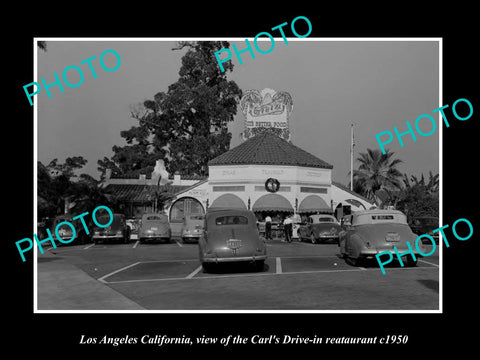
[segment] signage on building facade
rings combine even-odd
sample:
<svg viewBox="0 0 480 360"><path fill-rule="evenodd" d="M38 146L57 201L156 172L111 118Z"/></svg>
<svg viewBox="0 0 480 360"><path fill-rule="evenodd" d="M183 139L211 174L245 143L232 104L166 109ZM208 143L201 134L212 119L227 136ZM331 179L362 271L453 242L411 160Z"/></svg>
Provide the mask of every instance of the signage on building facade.
<svg viewBox="0 0 480 360"><path fill-rule="evenodd" d="M242 111L245 117L245 128L242 135L244 140L254 136L267 129L273 132L285 140L290 140L289 121L289 116L293 108L293 101L291 95L287 92L283 91L277 92L271 89L266 88L260 91L258 90L249 90L245 92L241 100L240 105Z"/></svg>

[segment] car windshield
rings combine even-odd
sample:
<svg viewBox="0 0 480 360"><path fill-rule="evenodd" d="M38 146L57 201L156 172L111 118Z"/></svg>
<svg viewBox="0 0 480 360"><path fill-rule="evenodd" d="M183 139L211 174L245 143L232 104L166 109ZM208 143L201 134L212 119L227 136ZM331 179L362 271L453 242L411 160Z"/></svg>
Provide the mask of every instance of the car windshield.
<svg viewBox="0 0 480 360"><path fill-rule="evenodd" d="M217 217L215 221L216 225L247 225L248 221L247 217L241 216L220 216L222 217Z"/></svg>

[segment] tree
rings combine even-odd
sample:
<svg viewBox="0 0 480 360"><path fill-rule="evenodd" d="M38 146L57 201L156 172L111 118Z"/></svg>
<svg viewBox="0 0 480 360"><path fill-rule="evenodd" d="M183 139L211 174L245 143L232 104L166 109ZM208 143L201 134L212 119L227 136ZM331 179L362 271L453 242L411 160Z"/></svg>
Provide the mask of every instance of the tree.
<svg viewBox="0 0 480 360"><path fill-rule="evenodd" d="M38 48L46 52L47 50L47 45L46 41L38 41L37 44Z"/></svg>
<svg viewBox="0 0 480 360"><path fill-rule="evenodd" d="M76 175L75 172L83 167L88 162L81 156L76 156L72 157L68 157L63 164L58 163L58 159L55 159L45 166L38 160L37 173L37 190L38 218L53 217L64 212L65 208L65 202L67 199L72 206L69 211L73 213L82 213L86 211L90 212L99 205L104 205L108 206L112 204L111 200L105 192L99 188L99 182L87 174Z"/></svg>
<svg viewBox="0 0 480 360"><path fill-rule="evenodd" d="M425 185L425 178L422 172L420 180L415 176L411 174L410 180L405 173L403 180L404 184L407 189L416 186L425 186L425 190L431 194L438 196L439 186L439 174L433 175L432 171L429 171L429 181Z"/></svg>
<svg viewBox="0 0 480 360"><path fill-rule="evenodd" d="M242 92L235 82L227 80L227 72L234 70L231 61L224 63L225 72L221 72L214 55L216 51L229 46L227 41L203 41L197 42L185 41L180 43L172 50L188 49L183 57L178 80L169 86L167 91L157 93L152 99L131 107L131 117L139 122L139 126L133 126L128 130L120 132L128 145L122 147L113 146L114 157L98 162L99 169L103 174L106 168L112 168L124 175L136 177L141 173L150 174L153 170L156 159L163 159L168 172L173 174L177 171L192 175L208 175L208 161L218 156L229 149L231 135L227 129L227 123L233 120Z"/></svg>
<svg viewBox="0 0 480 360"><path fill-rule="evenodd" d="M397 165L403 162L399 159L392 159L394 152L387 150L384 155L379 149L367 149L367 153L360 153L357 159L360 164L358 170L354 170L353 178L354 180L354 190L371 200L375 200L375 193L381 189L387 191L395 191L401 189L401 181L402 173L397 169Z"/></svg>
<svg viewBox="0 0 480 360"><path fill-rule="evenodd" d="M428 183L425 183L425 179L422 173L420 180L415 176L411 174L410 181L406 173L403 180L406 187L398 194L396 201L396 208L406 214L410 218L414 218L420 216L430 216L439 217L439 198L438 194L439 188L439 174L434 175L430 170Z"/></svg>

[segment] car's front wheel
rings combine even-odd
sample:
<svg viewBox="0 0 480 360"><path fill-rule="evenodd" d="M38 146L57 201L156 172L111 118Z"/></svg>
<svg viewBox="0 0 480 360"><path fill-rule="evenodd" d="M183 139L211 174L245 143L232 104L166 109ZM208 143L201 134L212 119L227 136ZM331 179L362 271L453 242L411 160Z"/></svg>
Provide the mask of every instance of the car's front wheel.
<svg viewBox="0 0 480 360"><path fill-rule="evenodd" d="M409 267L413 267L417 266L417 260L414 260L412 257L408 256L407 259L407 266Z"/></svg>
<svg viewBox="0 0 480 360"><path fill-rule="evenodd" d="M204 262L202 263L203 271L207 273L212 271L212 263Z"/></svg>
<svg viewBox="0 0 480 360"><path fill-rule="evenodd" d="M312 244L316 244L317 242L316 237L315 239L314 233L311 233L310 239Z"/></svg>
<svg viewBox="0 0 480 360"><path fill-rule="evenodd" d="M259 272L264 270L264 265L265 261L263 260L256 260L254 264L255 271L259 271Z"/></svg>

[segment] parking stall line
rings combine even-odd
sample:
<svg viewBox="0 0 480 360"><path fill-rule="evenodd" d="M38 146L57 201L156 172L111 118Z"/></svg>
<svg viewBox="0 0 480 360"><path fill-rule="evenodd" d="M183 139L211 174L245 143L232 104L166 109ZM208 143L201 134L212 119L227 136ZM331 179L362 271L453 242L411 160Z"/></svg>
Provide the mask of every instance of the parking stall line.
<svg viewBox="0 0 480 360"><path fill-rule="evenodd" d="M277 274L281 274L282 272L282 268L281 259L280 257L276 257L276 272Z"/></svg>
<svg viewBox="0 0 480 360"><path fill-rule="evenodd" d="M188 278L184 277L170 278L142 279L124 280L107 282L103 281L104 283L111 284L131 283L138 282L152 282L171 281L190 280L213 279L223 279L244 277L267 276L277 276L307 274L333 273L346 272L359 272L362 270L356 269L345 269L341 270L331 270L309 271L284 272L280 273L256 273L252 274L250 273L242 274L220 275L221 276L215 275L205 276Z"/></svg>
<svg viewBox="0 0 480 360"><path fill-rule="evenodd" d="M136 248L140 241L138 239L133 246L132 248Z"/></svg>
<svg viewBox="0 0 480 360"><path fill-rule="evenodd" d="M187 276L186 279L190 279L194 277L196 274L202 270L202 266L200 264L200 266Z"/></svg>
<svg viewBox="0 0 480 360"><path fill-rule="evenodd" d="M83 250L86 250L94 246L96 244L94 243L92 244L91 244L83 248Z"/></svg>
<svg viewBox="0 0 480 360"><path fill-rule="evenodd" d="M97 279L99 281L103 283L107 283L107 281L105 281L105 279L117 273L125 270L132 267L137 265L141 263L142 262L137 262L130 265L124 267L120 269L118 269Z"/></svg>
<svg viewBox="0 0 480 360"><path fill-rule="evenodd" d="M175 240L176 244L180 247L184 247L183 246L178 240Z"/></svg>
<svg viewBox="0 0 480 360"><path fill-rule="evenodd" d="M421 260L419 259L418 261L429 264L430 265L432 265L438 268L439 266L439 265L434 263L423 260Z"/></svg>

